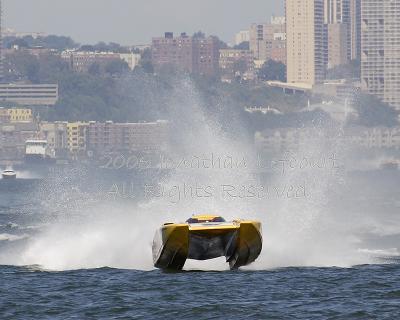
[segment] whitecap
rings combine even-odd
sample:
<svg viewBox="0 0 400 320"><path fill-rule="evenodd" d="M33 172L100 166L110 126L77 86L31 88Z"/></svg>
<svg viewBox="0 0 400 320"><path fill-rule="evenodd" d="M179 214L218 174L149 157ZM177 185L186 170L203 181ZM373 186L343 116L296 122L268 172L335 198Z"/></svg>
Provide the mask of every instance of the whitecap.
<svg viewBox="0 0 400 320"><path fill-rule="evenodd" d="M15 235L4 233L5 234L0 234L0 241L16 241L28 238L29 236L26 234L19 235Z"/></svg>

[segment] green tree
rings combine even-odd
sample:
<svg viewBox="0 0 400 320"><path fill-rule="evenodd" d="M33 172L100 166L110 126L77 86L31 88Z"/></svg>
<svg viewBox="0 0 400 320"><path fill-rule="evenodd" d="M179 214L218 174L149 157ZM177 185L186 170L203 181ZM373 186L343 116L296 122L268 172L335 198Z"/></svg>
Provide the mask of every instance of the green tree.
<svg viewBox="0 0 400 320"><path fill-rule="evenodd" d="M40 82L39 75L40 65L39 61L37 57L21 51L11 55L6 56L5 63L7 71L10 73L6 75L6 79L15 80L28 80L34 83Z"/></svg>
<svg viewBox="0 0 400 320"><path fill-rule="evenodd" d="M79 51L90 52L95 52L96 50L94 46L92 45L82 45L79 49Z"/></svg>
<svg viewBox="0 0 400 320"><path fill-rule="evenodd" d="M356 96L354 107L358 113L358 117L357 124L369 127L380 126L386 126L390 127L399 125L399 120L398 122L400 112L382 101L374 96L368 94L360 93Z"/></svg>
<svg viewBox="0 0 400 320"><path fill-rule="evenodd" d="M235 61L233 66L233 70L235 74L238 73L241 75L242 75L248 70L248 66L246 60L242 59L238 59L240 60Z"/></svg>
<svg viewBox="0 0 400 320"><path fill-rule="evenodd" d="M35 42L43 43L41 44L37 44L43 46L47 48L54 49L61 51L63 50L70 49L78 47L78 44L73 41L70 37L63 36L49 35L50 36L36 38Z"/></svg>
<svg viewBox="0 0 400 320"><path fill-rule="evenodd" d="M150 74L154 73L154 68L152 64L152 56L151 49L147 48L143 51L139 65L145 72Z"/></svg>
<svg viewBox="0 0 400 320"><path fill-rule="evenodd" d="M14 47L12 46L17 46L21 48L29 48L29 46L28 42L21 38L16 38L16 39L8 43L7 43L6 47L9 48Z"/></svg>
<svg viewBox="0 0 400 320"><path fill-rule="evenodd" d="M286 65L280 62L279 62L272 60L267 60L260 69L258 73L258 75L259 79L263 80L280 81L285 82L286 80Z"/></svg>
<svg viewBox="0 0 400 320"><path fill-rule="evenodd" d="M116 75L120 75L129 70L129 68L128 64L124 61L120 59L114 59L106 64L104 70L111 75L115 76Z"/></svg>
<svg viewBox="0 0 400 320"><path fill-rule="evenodd" d="M91 64L88 69L88 72L90 75L97 76L101 75L102 73L101 65L97 62L95 62Z"/></svg>

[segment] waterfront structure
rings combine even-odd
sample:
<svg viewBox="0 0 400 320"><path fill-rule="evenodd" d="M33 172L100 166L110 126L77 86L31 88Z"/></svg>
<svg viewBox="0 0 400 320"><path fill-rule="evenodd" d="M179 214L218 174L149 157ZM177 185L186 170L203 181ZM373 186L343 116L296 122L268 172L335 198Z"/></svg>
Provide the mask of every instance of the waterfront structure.
<svg viewBox="0 0 400 320"><path fill-rule="evenodd" d="M214 75L218 73L219 57L219 42L217 38L213 37L193 36L189 36L183 33L178 37L174 37L173 33L169 32L166 32L164 37L157 37L152 39L152 63L156 72L161 70L163 67L170 66L190 73L204 75Z"/></svg>
<svg viewBox="0 0 400 320"><path fill-rule="evenodd" d="M361 17L362 21L361 32L362 36L361 61L361 73L362 87L364 91L377 97L392 106L400 110L400 55L399 51L400 39L400 0L363 0L361 8Z"/></svg>
<svg viewBox="0 0 400 320"><path fill-rule="evenodd" d="M250 78L254 78L254 59L251 50L226 49L221 49L220 51L219 66L222 77L228 80L232 80L236 76Z"/></svg>
<svg viewBox="0 0 400 320"><path fill-rule="evenodd" d="M67 142L69 151L72 157L76 158L78 156L83 154L86 150L86 146L87 128L89 124L88 122L71 122L67 124Z"/></svg>
<svg viewBox="0 0 400 320"><path fill-rule="evenodd" d="M239 32L235 35L235 42L234 40L235 45L238 45L244 42L249 42L250 40L250 34L249 30L243 30Z"/></svg>
<svg viewBox="0 0 400 320"><path fill-rule="evenodd" d="M94 121L88 122L75 122L69 123L60 121L52 122L30 122L0 123L0 160L23 160L26 151L27 141L45 141L51 157L58 160L63 159L76 159L113 153L117 153L128 154L133 152L154 154L157 152L165 151L168 145L168 122L160 120L159 121L147 123L113 123L111 120L104 123L99 123ZM0 110L0 117L7 114L1 108Z"/></svg>
<svg viewBox="0 0 400 320"><path fill-rule="evenodd" d="M14 123L4 123L0 124L0 160L23 160L25 153L25 142L30 139L34 139L38 138L39 132L38 125L34 122L18 122Z"/></svg>
<svg viewBox="0 0 400 320"><path fill-rule="evenodd" d="M123 153L136 152L151 152L160 151L164 149L167 143L168 133L168 121L161 121L146 123L113 123L111 120L104 123L100 123L93 121L89 122L87 129L86 149L87 151L96 155L119 152Z"/></svg>
<svg viewBox="0 0 400 320"><path fill-rule="evenodd" d="M294 0L286 0L286 28L287 50L287 82L292 83L308 84L312 86L323 81L325 76L326 61L325 58L325 49L326 35L324 23L324 0L306 0L302 1Z"/></svg>
<svg viewBox="0 0 400 320"><path fill-rule="evenodd" d="M32 122L33 120L32 110L27 108L8 108L10 109L6 109L10 117L9 116L9 121L12 122Z"/></svg>
<svg viewBox="0 0 400 320"><path fill-rule="evenodd" d="M267 152L275 151L295 150L303 148L314 142L323 141L327 144L331 142L335 145L343 145L352 147L356 147L364 149L400 149L400 127L389 128L385 127L377 127L373 128L361 127L348 127L340 135L334 132L324 131L316 132L315 128L287 128L267 129L261 132L256 132L255 137L255 144L258 149Z"/></svg>
<svg viewBox="0 0 400 320"><path fill-rule="evenodd" d="M249 35L249 43L250 49L253 53L255 59L263 61L272 60L281 62L286 64L286 26L284 17L273 17L270 23L254 24L251 25Z"/></svg>
<svg viewBox="0 0 400 320"><path fill-rule="evenodd" d="M14 108L0 108L0 123L7 123L26 122L33 122L33 117L32 110L28 108L18 108L12 107Z"/></svg>
<svg viewBox="0 0 400 320"><path fill-rule="evenodd" d="M14 102L24 106L39 105L48 106L53 105L57 102L58 98L58 84L18 84L0 84L0 101L5 101Z"/></svg>
<svg viewBox="0 0 400 320"><path fill-rule="evenodd" d="M67 122L55 121L57 122L43 122L39 124L39 135L41 139L47 141L47 145L50 150L54 150L54 154L56 158L62 158L66 159L68 156L68 150L67 127Z"/></svg>
<svg viewBox="0 0 400 320"><path fill-rule="evenodd" d="M10 115L8 111L8 109L2 108L0 108L0 123L9 123L10 121Z"/></svg>

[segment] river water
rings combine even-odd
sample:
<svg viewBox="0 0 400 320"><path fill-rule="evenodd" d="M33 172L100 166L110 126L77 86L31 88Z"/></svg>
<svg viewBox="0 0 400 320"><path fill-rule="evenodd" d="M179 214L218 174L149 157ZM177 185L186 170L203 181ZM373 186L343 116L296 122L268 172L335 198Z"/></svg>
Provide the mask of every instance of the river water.
<svg viewBox="0 0 400 320"><path fill-rule="evenodd" d="M329 183L317 183L328 176L307 181L307 198L294 198L280 191L265 198L233 197L229 199L179 198L170 193L145 195L142 191L143 183L136 177L123 177L94 180L84 169L40 179L23 176L15 181L0 180L0 319L299 319L397 319L400 315L400 275L399 256L400 224L399 171L384 171L380 170L341 173L339 178L329 178ZM262 220L264 247L260 258L253 264L238 271L229 271L222 259L206 262L189 261L182 272L168 273L153 269L151 257L151 241L155 230L163 221L182 220L192 214L212 210L230 219L242 214ZM274 177L268 176L259 183L274 185ZM299 182L296 175L291 175L292 184ZM194 182L185 174L187 184Z"/></svg>

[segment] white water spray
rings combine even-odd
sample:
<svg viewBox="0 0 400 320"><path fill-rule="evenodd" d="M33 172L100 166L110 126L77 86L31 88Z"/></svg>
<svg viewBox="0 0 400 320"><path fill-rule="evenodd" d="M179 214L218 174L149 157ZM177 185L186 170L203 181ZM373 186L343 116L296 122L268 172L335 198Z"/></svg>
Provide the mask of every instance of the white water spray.
<svg viewBox="0 0 400 320"><path fill-rule="evenodd" d="M174 146L171 153L174 160L190 160L214 156L221 159L232 159L237 164L210 168L190 164L176 169L172 176L161 182L164 191L162 195L147 199L135 205L115 202L102 202L81 209L78 217L64 213L64 217L33 236L19 251L0 257L0 264L39 265L46 269L57 270L104 267L124 268L146 270L153 269L151 258L151 243L155 230L163 223L169 221L183 221L194 213L214 213L222 215L227 219L238 218L259 219L263 224L264 249L259 259L248 269L261 269L292 266L347 266L372 262L369 254L359 250L359 239L357 234L360 224L359 217L348 216L345 212L337 212L330 199L346 186L344 177L335 167L311 168L307 170L297 167L284 173L274 172L266 183L272 189L268 197L246 197L239 193L234 196L221 193L221 186L232 186L236 189L259 183L253 174L257 157L253 148L241 142L229 139L219 127L216 120L205 111L193 85L189 80L179 80L166 103L175 122ZM314 128L310 137L305 137L301 148L290 155L299 164L304 157L328 157L341 152L337 145L325 143L324 136L319 135L324 129ZM291 197L288 187L305 185L306 197ZM203 192L193 193L198 188L203 191L207 187L212 188L212 196L206 197ZM219 260L207 267L213 269L224 269ZM190 269L198 268L195 262L189 261L186 267ZM60 190L68 194L69 190Z"/></svg>

